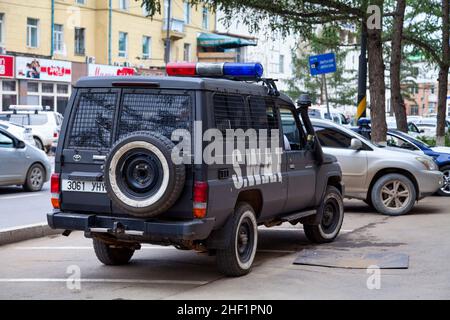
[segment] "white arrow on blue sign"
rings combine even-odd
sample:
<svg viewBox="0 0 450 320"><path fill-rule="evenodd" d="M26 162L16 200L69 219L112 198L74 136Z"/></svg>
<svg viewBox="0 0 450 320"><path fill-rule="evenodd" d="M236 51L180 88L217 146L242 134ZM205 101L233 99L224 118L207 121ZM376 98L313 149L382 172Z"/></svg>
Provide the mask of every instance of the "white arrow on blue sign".
<svg viewBox="0 0 450 320"><path fill-rule="evenodd" d="M311 56L309 58L310 74L313 76L323 74L336 72L336 61L335 54L333 53L328 53L324 54Z"/></svg>

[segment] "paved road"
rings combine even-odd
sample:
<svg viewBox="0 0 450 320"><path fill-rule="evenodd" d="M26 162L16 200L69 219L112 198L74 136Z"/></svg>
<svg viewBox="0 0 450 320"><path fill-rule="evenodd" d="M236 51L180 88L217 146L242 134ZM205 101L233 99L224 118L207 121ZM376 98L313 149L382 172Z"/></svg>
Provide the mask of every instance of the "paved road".
<svg viewBox="0 0 450 320"><path fill-rule="evenodd" d="M102 266L96 259L89 240L85 239L81 233L74 233L69 237L55 236L22 242L0 247L0 299L158 299L302 299L321 298L388 299L413 299L450 298L450 269L447 264L450 253L450 198L431 197L421 201L409 215L400 217L387 217L374 213L360 201L347 201L343 232L335 243L319 246L311 245L306 239L301 228L284 225L269 230L262 228L259 233L260 238L255 266L251 274L240 278L225 278L216 271L213 257L188 251L181 251L168 247L146 246L136 253L130 265L117 267ZM386 252L405 253L410 256L410 269L396 270L381 270L381 288L372 290L367 289L368 274L365 269L346 269L292 265L301 250L310 248L328 249L332 252L348 252L361 254ZM81 273L81 289L70 290L67 286L67 279L78 267Z"/></svg>
<svg viewBox="0 0 450 320"><path fill-rule="evenodd" d="M50 201L50 186L48 181L44 186L42 191L38 192L24 192L21 187L0 187L0 229L37 223L46 222L46 213L51 211L52 207Z"/></svg>

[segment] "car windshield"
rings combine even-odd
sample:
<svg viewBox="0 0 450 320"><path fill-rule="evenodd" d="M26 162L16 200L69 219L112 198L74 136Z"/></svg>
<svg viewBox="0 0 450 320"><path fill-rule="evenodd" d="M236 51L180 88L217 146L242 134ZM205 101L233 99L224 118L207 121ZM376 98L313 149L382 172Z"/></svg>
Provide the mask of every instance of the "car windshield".
<svg viewBox="0 0 450 320"><path fill-rule="evenodd" d="M395 134L403 138L416 145L417 146L426 148L430 148L431 146L422 141L404 133L399 131L396 131Z"/></svg>

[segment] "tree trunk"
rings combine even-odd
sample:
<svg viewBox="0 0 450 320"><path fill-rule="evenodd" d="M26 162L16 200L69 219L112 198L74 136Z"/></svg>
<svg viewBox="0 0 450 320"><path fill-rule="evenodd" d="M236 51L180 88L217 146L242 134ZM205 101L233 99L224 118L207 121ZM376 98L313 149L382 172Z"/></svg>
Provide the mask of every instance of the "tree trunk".
<svg viewBox="0 0 450 320"><path fill-rule="evenodd" d="M386 136L387 128L386 121L385 98L385 81L384 76L385 66L383 60L382 35L382 29L374 29L368 28L368 54L369 76L370 110L372 125L371 137L373 142L379 144L386 144ZM377 3L382 7L382 1Z"/></svg>
<svg viewBox="0 0 450 320"><path fill-rule="evenodd" d="M390 75L391 87L391 110L393 110L395 114L397 129L407 133L408 131L406 111L401 94L401 82L400 77L402 53L402 42L403 26L406 4L406 0L397 0L397 5L393 25L393 29L391 47Z"/></svg>
<svg viewBox="0 0 450 320"><path fill-rule="evenodd" d="M449 0L442 0L442 62L440 65L439 77L438 79L439 83L438 102L436 143L439 147L445 145L445 135L447 131L446 120L446 111L447 97L448 79L450 50L449 45Z"/></svg>

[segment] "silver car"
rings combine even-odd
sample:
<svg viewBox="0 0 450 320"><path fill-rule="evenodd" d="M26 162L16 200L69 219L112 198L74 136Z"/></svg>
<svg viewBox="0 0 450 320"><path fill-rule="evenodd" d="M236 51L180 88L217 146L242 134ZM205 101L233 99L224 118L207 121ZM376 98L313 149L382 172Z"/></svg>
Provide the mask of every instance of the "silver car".
<svg viewBox="0 0 450 320"><path fill-rule="evenodd" d="M42 151L18 138L4 129L0 127L0 186L13 185L22 185L26 191L38 191L42 189L44 183L50 179L51 171L51 165L46 154Z"/></svg>
<svg viewBox="0 0 450 320"><path fill-rule="evenodd" d="M365 138L349 129L335 124L330 121L318 120L313 119L312 122L324 152L336 156L341 166L345 188L345 197L360 199L372 206L380 213L388 215L400 215L409 212L414 205L415 201L435 193L443 185L443 176L432 158L412 152L399 151L392 148L377 146Z"/></svg>

